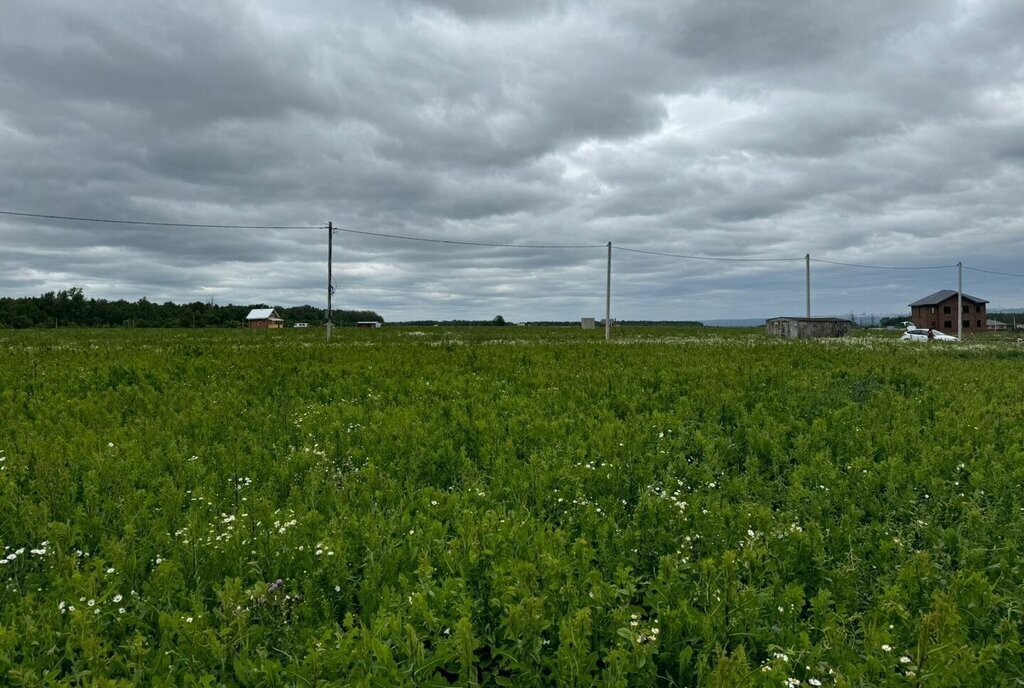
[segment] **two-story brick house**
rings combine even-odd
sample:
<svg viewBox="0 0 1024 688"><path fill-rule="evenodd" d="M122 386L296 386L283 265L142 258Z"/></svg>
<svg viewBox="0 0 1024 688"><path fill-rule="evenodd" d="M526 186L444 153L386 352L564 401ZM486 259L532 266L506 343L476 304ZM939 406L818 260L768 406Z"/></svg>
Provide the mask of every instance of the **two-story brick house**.
<svg viewBox="0 0 1024 688"><path fill-rule="evenodd" d="M910 304L912 321L918 328L932 328L948 333L955 333L957 328L957 291L947 289L938 291ZM961 316L963 333L986 331L986 305L988 301L961 292L962 310Z"/></svg>

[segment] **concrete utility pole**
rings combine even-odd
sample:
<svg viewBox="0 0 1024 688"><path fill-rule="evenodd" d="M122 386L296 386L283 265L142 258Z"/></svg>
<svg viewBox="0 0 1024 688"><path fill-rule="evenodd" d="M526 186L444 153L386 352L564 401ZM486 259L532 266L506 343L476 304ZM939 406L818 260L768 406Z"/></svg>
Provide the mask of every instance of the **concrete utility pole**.
<svg viewBox="0 0 1024 688"><path fill-rule="evenodd" d="M610 314L611 292L611 268L612 244L609 240L607 244L607 261L606 284L606 305L605 328L605 340L610 342L611 334L611 321Z"/></svg>
<svg viewBox="0 0 1024 688"><path fill-rule="evenodd" d="M811 318L811 296L810 273L810 253L805 254L805 267L806 299L806 318Z"/></svg>
<svg viewBox="0 0 1024 688"><path fill-rule="evenodd" d="M326 321L326 337L329 342L331 337L332 323L332 298L334 290L332 273L333 253L333 235L334 231L332 222L328 222L327 228L328 232L328 255L327 278L327 298Z"/></svg>
<svg viewBox="0 0 1024 688"><path fill-rule="evenodd" d="M957 263L958 271L957 309L958 313L957 328L957 334L958 340L962 341L963 310L962 307L962 272L963 268L962 261Z"/></svg>

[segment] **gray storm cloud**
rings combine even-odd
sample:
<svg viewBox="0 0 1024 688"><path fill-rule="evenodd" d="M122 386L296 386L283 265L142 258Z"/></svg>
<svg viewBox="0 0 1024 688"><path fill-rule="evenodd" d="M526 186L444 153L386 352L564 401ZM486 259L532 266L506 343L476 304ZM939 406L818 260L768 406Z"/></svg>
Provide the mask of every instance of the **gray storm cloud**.
<svg viewBox="0 0 1024 688"><path fill-rule="evenodd" d="M664 253L740 257L818 257L843 262L918 266L963 263L998 271L1022 272L1024 159L1024 5L1014 1L812 2L715 1L495 2L396 0L381 3L244 1L146 3L115 1L87 7L69 0L13 0L0 7L0 210L191 223L317 226L325 222L371 231L481 242L617 245ZM95 297L322 304L326 234L317 230L226 230L112 226L0 216L0 295L29 295L79 285ZM406 242L341 233L335 260L342 306L377 309L387 318L569 319L602 312L604 249L501 249ZM683 319L765 316L803 310L802 262L725 263L616 252L613 259L615 316L622 318ZM955 284L954 270L878 271L815 263L814 308L819 314L901 311L912 299ZM1024 279L968 271L968 289L1001 306L1024 306Z"/></svg>

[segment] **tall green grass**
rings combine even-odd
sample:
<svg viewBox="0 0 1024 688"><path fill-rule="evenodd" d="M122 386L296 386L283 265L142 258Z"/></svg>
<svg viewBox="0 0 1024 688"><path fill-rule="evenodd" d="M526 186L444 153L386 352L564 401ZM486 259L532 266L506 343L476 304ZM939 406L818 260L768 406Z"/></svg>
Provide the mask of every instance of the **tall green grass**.
<svg viewBox="0 0 1024 688"><path fill-rule="evenodd" d="M605 345L599 331L513 328L338 330L329 345L318 332L92 331L0 332L0 683L10 685L666 685L1008 685L1024 673L1022 541L1024 537L1024 397L1019 384L1024 353L1007 340L962 347L914 346L871 335L841 342L785 342L754 333L636 328Z"/></svg>

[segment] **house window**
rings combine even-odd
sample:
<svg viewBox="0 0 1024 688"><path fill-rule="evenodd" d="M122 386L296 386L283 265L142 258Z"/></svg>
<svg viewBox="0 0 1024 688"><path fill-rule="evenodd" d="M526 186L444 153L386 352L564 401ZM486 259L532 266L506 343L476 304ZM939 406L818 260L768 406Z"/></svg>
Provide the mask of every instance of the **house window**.
<svg viewBox="0 0 1024 688"><path fill-rule="evenodd" d="M963 320L963 328L968 329L970 328L970 321L968 320Z"/></svg>
<svg viewBox="0 0 1024 688"><path fill-rule="evenodd" d="M980 328L982 327L982 322L981 320L977 320L976 323L977 323L977 327Z"/></svg>
<svg viewBox="0 0 1024 688"><path fill-rule="evenodd" d="M951 320L947 320L945 321L944 322L944 328L948 330L952 328L952 324Z"/></svg>
<svg viewBox="0 0 1024 688"><path fill-rule="evenodd" d="M936 310L937 309L933 306L934 307L930 307L930 312L931 314L935 314Z"/></svg>
<svg viewBox="0 0 1024 688"><path fill-rule="evenodd" d="M983 306L979 304L976 307L976 312L978 313L982 313L983 311Z"/></svg>
<svg viewBox="0 0 1024 688"><path fill-rule="evenodd" d="M969 306L966 305L962 307L962 312L965 313L969 313Z"/></svg>
<svg viewBox="0 0 1024 688"><path fill-rule="evenodd" d="M946 314L951 314L951 306L944 306L943 309L943 313Z"/></svg>

